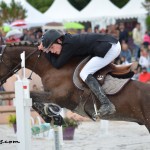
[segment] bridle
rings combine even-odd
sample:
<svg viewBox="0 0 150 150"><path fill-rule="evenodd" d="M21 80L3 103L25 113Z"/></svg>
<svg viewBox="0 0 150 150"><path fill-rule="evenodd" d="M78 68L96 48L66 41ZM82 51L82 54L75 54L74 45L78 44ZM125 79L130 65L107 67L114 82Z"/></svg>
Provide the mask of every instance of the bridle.
<svg viewBox="0 0 150 150"><path fill-rule="evenodd" d="M6 45L2 50L1 54L0 55L0 63L3 63L9 70L9 72L0 79L0 86L4 84L9 77L14 74L18 71L19 71L19 70L21 66L21 62L20 62L12 69L10 69L4 61L3 59L3 55L5 50ZM36 52L40 50L35 49L37 50L35 50L26 56L25 59L26 60L30 57ZM42 51L40 51L39 56L38 54L37 60L39 59L41 55ZM34 69L37 63L37 61L36 62L34 66ZM31 73L30 78L31 80L31 77L32 73Z"/></svg>

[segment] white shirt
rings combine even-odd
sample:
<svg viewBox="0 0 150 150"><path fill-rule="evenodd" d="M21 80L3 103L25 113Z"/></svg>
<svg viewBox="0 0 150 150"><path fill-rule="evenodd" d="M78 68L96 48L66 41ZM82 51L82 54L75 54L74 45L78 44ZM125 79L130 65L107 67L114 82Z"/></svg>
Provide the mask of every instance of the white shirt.
<svg viewBox="0 0 150 150"><path fill-rule="evenodd" d="M148 57L140 56L139 60L139 64L143 67L149 68L148 67L150 66L149 62L149 58Z"/></svg>

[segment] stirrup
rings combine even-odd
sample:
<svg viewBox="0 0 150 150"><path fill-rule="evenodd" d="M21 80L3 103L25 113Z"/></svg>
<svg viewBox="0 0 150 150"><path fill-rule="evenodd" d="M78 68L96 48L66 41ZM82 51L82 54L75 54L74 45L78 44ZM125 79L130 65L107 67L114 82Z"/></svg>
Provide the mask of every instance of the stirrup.
<svg viewBox="0 0 150 150"><path fill-rule="evenodd" d="M95 113L95 111L92 115L92 119L95 121L100 118L100 113L99 112Z"/></svg>

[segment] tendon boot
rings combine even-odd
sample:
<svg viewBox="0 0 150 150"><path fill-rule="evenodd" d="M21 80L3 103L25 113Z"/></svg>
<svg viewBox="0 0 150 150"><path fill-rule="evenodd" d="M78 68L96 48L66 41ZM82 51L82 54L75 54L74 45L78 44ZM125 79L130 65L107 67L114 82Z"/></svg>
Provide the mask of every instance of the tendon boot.
<svg viewBox="0 0 150 150"><path fill-rule="evenodd" d="M105 94L103 90L96 79L90 74L89 74L85 81L85 82L92 91L96 96L101 103L101 106L98 112L100 113L100 116L103 116L107 114L112 114L116 111L115 107L109 100Z"/></svg>

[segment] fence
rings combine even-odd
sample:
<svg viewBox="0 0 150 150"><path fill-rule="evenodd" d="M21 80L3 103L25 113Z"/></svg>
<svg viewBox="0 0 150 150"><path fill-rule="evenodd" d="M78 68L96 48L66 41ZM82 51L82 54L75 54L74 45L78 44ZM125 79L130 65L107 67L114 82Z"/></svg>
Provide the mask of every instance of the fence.
<svg viewBox="0 0 150 150"><path fill-rule="evenodd" d="M7 124L8 122L8 116L11 114L15 114L16 112L16 108L12 105L13 101L13 99L15 96L15 95L14 91L3 91L5 92L0 92L0 124ZM39 116L32 108L31 110L31 116L34 118L38 116Z"/></svg>

